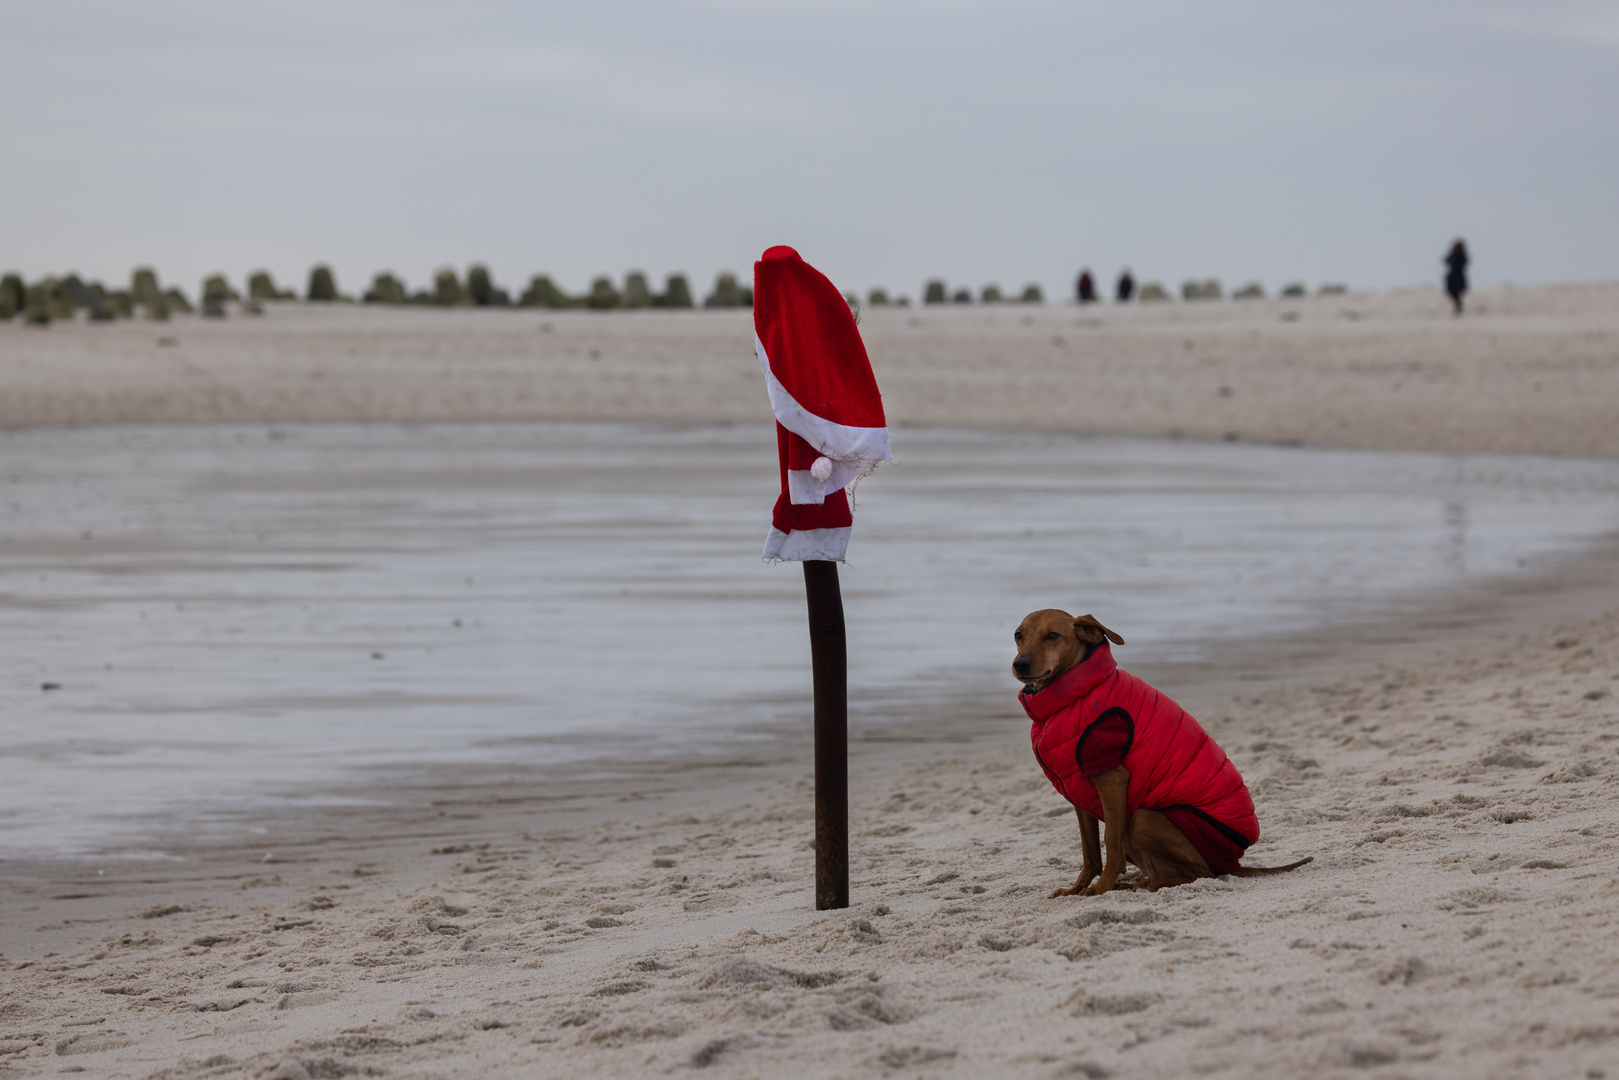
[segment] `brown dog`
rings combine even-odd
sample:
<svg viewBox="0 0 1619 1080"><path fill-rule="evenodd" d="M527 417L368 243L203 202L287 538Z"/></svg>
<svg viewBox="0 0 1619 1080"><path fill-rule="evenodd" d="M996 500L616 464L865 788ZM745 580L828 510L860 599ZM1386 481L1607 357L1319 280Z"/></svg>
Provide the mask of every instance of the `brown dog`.
<svg viewBox="0 0 1619 1080"><path fill-rule="evenodd" d="M1108 643L1125 644L1122 638L1089 615L1076 617L1054 608L1027 615L1013 636L1018 649L1012 671L1026 686L1020 698L1035 724L1033 738L1037 759L1055 786L1075 805L1081 832L1083 868L1073 887L1055 890L1050 896L1096 895L1121 887L1154 890L1224 873L1247 877L1288 872L1313 860L1308 858L1277 868L1241 867L1235 862L1250 840L1215 815L1251 822L1252 837L1259 835L1249 796L1234 766L1188 714L1148 685L1114 667ZM1157 778L1153 790L1136 792L1150 799L1168 791L1180 793L1204 774L1217 793L1198 805L1195 796L1176 795L1158 809L1140 806L1130 813L1131 773L1124 761ZM1127 860L1143 871L1145 879L1122 887L1118 881ZM1165 771L1143 756L1160 752L1177 767ZM1098 834L1098 815L1105 821L1106 861ZM1060 682L1055 699L1036 697ZM1067 681L1062 678L1075 668L1084 668ZM1098 649L1106 653L1090 663ZM1089 803L1100 815L1080 804Z"/></svg>

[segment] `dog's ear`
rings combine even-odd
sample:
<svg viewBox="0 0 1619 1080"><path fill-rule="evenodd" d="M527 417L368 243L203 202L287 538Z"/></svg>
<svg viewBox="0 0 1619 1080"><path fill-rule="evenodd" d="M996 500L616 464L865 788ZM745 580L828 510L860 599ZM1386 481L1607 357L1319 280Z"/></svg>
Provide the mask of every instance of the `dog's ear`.
<svg viewBox="0 0 1619 1080"><path fill-rule="evenodd" d="M1084 641L1099 644L1106 640L1111 640L1114 644L1124 645L1124 639L1118 634L1104 626L1091 615L1087 614L1074 619L1074 625L1077 636Z"/></svg>

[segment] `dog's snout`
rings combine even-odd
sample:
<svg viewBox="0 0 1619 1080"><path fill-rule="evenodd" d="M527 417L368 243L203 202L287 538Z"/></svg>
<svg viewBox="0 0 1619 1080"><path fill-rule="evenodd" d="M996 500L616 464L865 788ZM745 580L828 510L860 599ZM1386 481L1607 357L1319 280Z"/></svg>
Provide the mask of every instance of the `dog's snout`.
<svg viewBox="0 0 1619 1080"><path fill-rule="evenodd" d="M1032 661L1029 657L1019 656L1014 660L1013 665L1014 672L1018 675L1025 675L1029 674L1032 668Z"/></svg>

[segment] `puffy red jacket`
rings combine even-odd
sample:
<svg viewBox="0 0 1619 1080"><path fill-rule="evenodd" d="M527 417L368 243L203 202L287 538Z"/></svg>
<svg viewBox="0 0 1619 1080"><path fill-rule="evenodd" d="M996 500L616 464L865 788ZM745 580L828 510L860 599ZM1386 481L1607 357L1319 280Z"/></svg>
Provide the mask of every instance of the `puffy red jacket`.
<svg viewBox="0 0 1619 1080"><path fill-rule="evenodd" d="M1217 874L1236 870L1242 852L1261 835L1253 802L1237 769L1191 715L1147 683L1119 669L1105 641L1085 660L1038 693L1023 692L1019 699L1032 721L1031 739L1038 762L1057 790L1074 805L1105 820L1100 800L1090 778L1122 766L1129 771L1127 813L1143 808L1165 812L1199 849Z"/></svg>

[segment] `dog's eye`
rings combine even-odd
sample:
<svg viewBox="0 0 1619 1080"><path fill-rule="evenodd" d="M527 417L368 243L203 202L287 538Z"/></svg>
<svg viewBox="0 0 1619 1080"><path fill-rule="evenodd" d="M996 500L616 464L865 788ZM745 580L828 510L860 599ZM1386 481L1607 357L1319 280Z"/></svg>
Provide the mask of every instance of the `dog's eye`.
<svg viewBox="0 0 1619 1080"><path fill-rule="evenodd" d="M1056 641L1061 639L1060 633L1056 632L1052 632L1047 635L1046 640L1051 641Z"/></svg>
<svg viewBox="0 0 1619 1080"><path fill-rule="evenodd" d="M1023 636L1020 630L1014 633L1014 641L1019 643L1023 640Z"/></svg>

